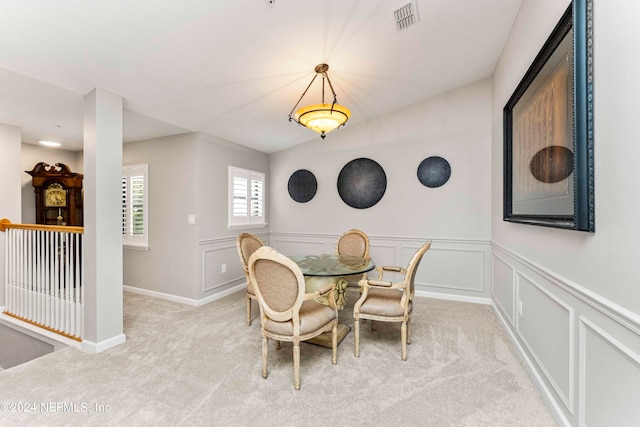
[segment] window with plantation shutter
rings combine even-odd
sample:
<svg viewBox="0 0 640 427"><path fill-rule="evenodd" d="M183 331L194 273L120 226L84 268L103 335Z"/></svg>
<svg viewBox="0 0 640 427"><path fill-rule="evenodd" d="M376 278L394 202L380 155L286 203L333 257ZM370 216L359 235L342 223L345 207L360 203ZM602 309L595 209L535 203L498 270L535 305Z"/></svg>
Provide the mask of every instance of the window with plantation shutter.
<svg viewBox="0 0 640 427"><path fill-rule="evenodd" d="M229 166L229 228L233 229L262 227L266 226L264 209L265 205L264 201L265 197L265 175L259 172L238 168L233 166Z"/></svg>
<svg viewBox="0 0 640 427"><path fill-rule="evenodd" d="M148 249L148 164L140 165L124 166L122 174L122 227L123 245L144 249Z"/></svg>

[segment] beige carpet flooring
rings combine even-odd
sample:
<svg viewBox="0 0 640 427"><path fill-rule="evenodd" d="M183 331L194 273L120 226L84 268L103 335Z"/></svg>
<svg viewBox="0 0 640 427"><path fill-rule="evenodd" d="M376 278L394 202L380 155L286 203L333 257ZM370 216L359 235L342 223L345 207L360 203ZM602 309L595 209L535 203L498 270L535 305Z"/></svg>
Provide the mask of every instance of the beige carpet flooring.
<svg viewBox="0 0 640 427"><path fill-rule="evenodd" d="M253 306L253 325L245 326L245 293L240 292L198 308L125 292L125 325L126 343L99 354L85 354L73 348L65 348L18 366L0 372L0 425L5 426L350 426L555 426L555 422L490 306L423 298L415 300L412 337L406 362L401 362L399 325L378 323L374 332L366 323L361 329L361 353L359 358L353 357L353 332L339 345L337 366L331 365L331 350L305 343L301 347L301 391L294 390L291 344L285 342L278 352L271 343L268 379L261 378L261 343L257 304ZM341 313L341 320L352 326L352 306L357 294L350 292L347 307Z"/></svg>

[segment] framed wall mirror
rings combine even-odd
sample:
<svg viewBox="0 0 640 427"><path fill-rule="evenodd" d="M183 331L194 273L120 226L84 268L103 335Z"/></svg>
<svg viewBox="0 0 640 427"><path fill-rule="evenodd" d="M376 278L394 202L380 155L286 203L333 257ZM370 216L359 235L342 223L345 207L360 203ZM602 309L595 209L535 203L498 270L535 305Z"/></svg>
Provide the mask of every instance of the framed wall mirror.
<svg viewBox="0 0 640 427"><path fill-rule="evenodd" d="M595 231L594 202L593 78L592 33L592 0L574 0L564 14L503 109L504 137L504 221L592 232Z"/></svg>

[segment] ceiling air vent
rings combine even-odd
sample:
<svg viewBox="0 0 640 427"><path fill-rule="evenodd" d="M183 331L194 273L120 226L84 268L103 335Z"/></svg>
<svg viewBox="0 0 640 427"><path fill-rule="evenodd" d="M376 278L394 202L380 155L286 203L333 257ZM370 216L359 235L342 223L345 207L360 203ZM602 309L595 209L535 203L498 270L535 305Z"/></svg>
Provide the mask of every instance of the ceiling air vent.
<svg viewBox="0 0 640 427"><path fill-rule="evenodd" d="M412 0L405 3L393 10L394 19L396 26L397 31L405 30L414 25L418 22L417 5L416 0Z"/></svg>

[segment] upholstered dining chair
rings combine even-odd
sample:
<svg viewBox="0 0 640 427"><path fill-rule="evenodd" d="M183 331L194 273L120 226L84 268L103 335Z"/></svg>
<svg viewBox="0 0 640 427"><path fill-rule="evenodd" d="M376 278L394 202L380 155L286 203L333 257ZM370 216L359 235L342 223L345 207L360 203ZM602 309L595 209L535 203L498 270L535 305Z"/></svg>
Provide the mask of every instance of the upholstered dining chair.
<svg viewBox="0 0 640 427"><path fill-rule="evenodd" d="M378 279L364 279L359 282L362 292L360 299L354 305L354 356L359 358L359 347L360 319L371 319L373 329L373 321L396 322L401 322L402 361L407 361L407 344L410 344L410 324L413 307L413 299L415 292L414 282L417 269L425 253L431 246L432 242L428 241L418 249L411 259L406 269L401 267L391 266L378 267L379 275ZM384 280L384 272L401 274L404 278L400 281L390 281Z"/></svg>
<svg viewBox="0 0 640 427"><path fill-rule="evenodd" d="M276 340L278 349L280 341L293 342L294 386L296 390L300 390L300 342L317 336L327 331L331 331L332 343L332 363L337 364L337 334L338 312L334 302L335 283L328 284L314 292L306 293L304 277L298 265L289 258L279 253L274 249L266 246L256 250L249 260L249 273L260 307L262 342L262 376L267 379L268 339ZM318 297L327 295L329 303L325 305L315 301Z"/></svg>
<svg viewBox="0 0 640 427"><path fill-rule="evenodd" d="M251 325L251 300L257 298L255 294L254 288L251 282L248 270L248 261L251 255L259 248L264 246L263 241L256 236L248 233L240 233L237 238L237 249L245 275L247 283L247 325Z"/></svg>
<svg viewBox="0 0 640 427"><path fill-rule="evenodd" d="M351 229L339 236L336 243L336 255L345 255L366 258L370 257L369 251L370 247L369 238L363 231L356 229ZM367 277L366 273L346 276L341 277L347 281L347 286L358 288L359 281Z"/></svg>

